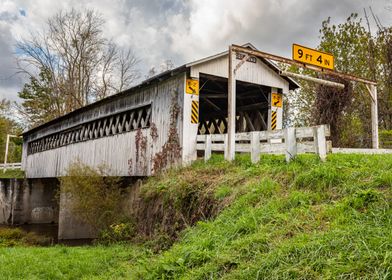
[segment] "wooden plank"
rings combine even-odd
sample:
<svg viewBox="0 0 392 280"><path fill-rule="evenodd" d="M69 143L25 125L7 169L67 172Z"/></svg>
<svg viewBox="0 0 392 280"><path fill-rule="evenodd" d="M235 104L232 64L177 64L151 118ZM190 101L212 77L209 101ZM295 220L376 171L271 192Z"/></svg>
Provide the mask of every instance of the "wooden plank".
<svg viewBox="0 0 392 280"><path fill-rule="evenodd" d="M234 160L235 156L235 148L236 114L236 82L233 64L233 60L234 58L233 53L231 45L229 48L228 61L228 134L227 141L225 142L226 146L225 153L225 159L230 161Z"/></svg>
<svg viewBox="0 0 392 280"><path fill-rule="evenodd" d="M236 133L236 137L235 140L238 141L250 141L251 139L251 133L247 132L243 132L241 133ZM258 133L259 135L259 132L255 132Z"/></svg>
<svg viewBox="0 0 392 280"><path fill-rule="evenodd" d="M258 116L261 122L262 126L263 129L266 130L268 129L268 127L265 121L263 116L260 111L257 111Z"/></svg>
<svg viewBox="0 0 392 280"><path fill-rule="evenodd" d="M378 125L378 110L377 91L377 87L374 85L370 85L371 93L372 97L373 97L371 101L371 113L372 133L372 145L373 149L377 149L379 148L379 144Z"/></svg>
<svg viewBox="0 0 392 280"><path fill-rule="evenodd" d="M289 162L296 157L297 153L297 148L296 133L296 129L291 127L292 128L286 128L285 131L285 137L286 151L285 153L286 157L286 161Z"/></svg>
<svg viewBox="0 0 392 280"><path fill-rule="evenodd" d="M297 154L311 153L315 154L316 153L315 148L314 141L307 141L303 142L297 142Z"/></svg>
<svg viewBox="0 0 392 280"><path fill-rule="evenodd" d="M258 163L260 159L260 140L259 135L261 135L257 132L252 132L251 135L251 159L252 163Z"/></svg>
<svg viewBox="0 0 392 280"><path fill-rule="evenodd" d="M318 127L317 126L314 126L310 127L297 127L296 130L296 137L299 138L307 138L314 137L314 129ZM330 130L329 125L324 125L325 133L325 134L328 138L330 135Z"/></svg>
<svg viewBox="0 0 392 280"><path fill-rule="evenodd" d="M265 143L260 145L260 150L262 154L281 154L281 155L285 154L286 148L286 147L285 143L272 144L270 143Z"/></svg>
<svg viewBox="0 0 392 280"><path fill-rule="evenodd" d="M251 151L251 145L248 143L237 143L236 146L236 152L246 153L250 153Z"/></svg>
<svg viewBox="0 0 392 280"><path fill-rule="evenodd" d="M196 150L200 151L204 151L205 149L205 143L197 143L196 146Z"/></svg>
<svg viewBox="0 0 392 280"><path fill-rule="evenodd" d="M212 145L211 140L211 135L206 135L205 138L205 147L204 160L207 161L211 158Z"/></svg>
<svg viewBox="0 0 392 280"><path fill-rule="evenodd" d="M247 112L244 112L244 117L246 121L248 126L249 126L251 131L255 131L255 129L251 120Z"/></svg>
<svg viewBox="0 0 392 280"><path fill-rule="evenodd" d="M332 148L332 153L351 154L392 154L392 149L369 149L351 148Z"/></svg>
<svg viewBox="0 0 392 280"><path fill-rule="evenodd" d="M321 161L326 161L327 151L326 139L325 132L325 128L322 124L321 126L318 126L316 131L315 143L317 140L317 152L319 156Z"/></svg>
<svg viewBox="0 0 392 280"><path fill-rule="evenodd" d="M227 159L231 157L227 154L230 152L229 147L229 134L225 134L224 137L225 137L224 140L223 148L224 154L224 158ZM233 150L232 153L235 154L235 150ZM235 147L235 142L233 147L234 149ZM217 145L216 143L215 145Z"/></svg>
<svg viewBox="0 0 392 280"><path fill-rule="evenodd" d="M223 112L222 111L219 106L218 106L207 98L204 98L205 101L212 107L217 111L219 112Z"/></svg>
<svg viewBox="0 0 392 280"><path fill-rule="evenodd" d="M221 141L223 142L223 140L224 142L227 134L211 134L211 138L212 142Z"/></svg>
<svg viewBox="0 0 392 280"><path fill-rule="evenodd" d="M267 137L265 138L270 139L280 139L284 138L285 134L284 136L284 130L271 130L267 131L263 132L265 131L262 132L266 133Z"/></svg>
<svg viewBox="0 0 392 280"><path fill-rule="evenodd" d="M296 137L299 138L307 138L314 137L314 127L299 127L297 128L296 129Z"/></svg>

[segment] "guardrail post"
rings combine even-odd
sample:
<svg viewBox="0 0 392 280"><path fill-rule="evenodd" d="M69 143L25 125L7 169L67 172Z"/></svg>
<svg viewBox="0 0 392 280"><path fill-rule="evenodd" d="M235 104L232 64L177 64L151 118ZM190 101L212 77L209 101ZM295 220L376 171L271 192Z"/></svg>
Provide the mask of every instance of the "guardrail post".
<svg viewBox="0 0 392 280"><path fill-rule="evenodd" d="M297 154L297 149L296 132L295 128L291 127L290 128L286 128L284 132L285 137L286 153L286 162L290 162Z"/></svg>
<svg viewBox="0 0 392 280"><path fill-rule="evenodd" d="M205 135L205 145L204 160L207 161L211 158L211 152L212 148L211 145L212 147L211 135L209 134L207 135Z"/></svg>
<svg viewBox="0 0 392 280"><path fill-rule="evenodd" d="M251 159L252 163L258 163L260 160L260 133L258 132L251 132L251 137L250 141L251 149Z"/></svg>
<svg viewBox="0 0 392 280"><path fill-rule="evenodd" d="M228 143L229 139L228 134L225 134L224 143L224 158L227 159L228 153L229 152L228 149Z"/></svg>
<svg viewBox="0 0 392 280"><path fill-rule="evenodd" d="M325 132L325 125L321 125L316 127L315 139L314 139L316 147L316 151L319 156L321 161L326 161L327 151L326 139Z"/></svg>

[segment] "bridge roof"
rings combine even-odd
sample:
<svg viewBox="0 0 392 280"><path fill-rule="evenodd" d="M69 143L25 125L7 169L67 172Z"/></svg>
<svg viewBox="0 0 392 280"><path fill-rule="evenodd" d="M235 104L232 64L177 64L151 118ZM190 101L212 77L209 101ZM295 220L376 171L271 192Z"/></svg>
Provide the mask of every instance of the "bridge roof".
<svg viewBox="0 0 392 280"><path fill-rule="evenodd" d="M47 122L36 127L30 129L23 132L22 135L27 135L34 132L58 122L66 119L74 115L87 111L95 106L110 102L115 99L120 98L124 95L130 94L134 92L139 89L143 88L154 83L163 81L171 77L183 72L188 71L193 66L210 61L228 54L228 50L215 55L191 62L170 70L165 71L161 73L143 81L139 84L135 86L113 95L111 95L95 102L74 110L64 115ZM279 75L280 68L276 64L271 61L266 59L262 59L263 62ZM299 88L299 84L289 77L281 76L281 77L289 82L289 89L292 90ZM241 46L250 48L256 50L256 48L252 44L248 43Z"/></svg>

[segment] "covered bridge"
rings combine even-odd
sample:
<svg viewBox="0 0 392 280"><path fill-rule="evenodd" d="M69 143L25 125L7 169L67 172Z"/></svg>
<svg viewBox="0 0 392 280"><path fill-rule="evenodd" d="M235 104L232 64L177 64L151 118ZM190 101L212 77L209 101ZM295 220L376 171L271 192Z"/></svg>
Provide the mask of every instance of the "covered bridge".
<svg viewBox="0 0 392 280"><path fill-rule="evenodd" d="M151 78L132 88L79 109L23 133L23 151L22 166L27 178L52 178L64 175L69 165L78 160L91 166L108 165L115 176L149 176L158 170L174 164L187 164L196 159L197 155L196 147L198 134L223 134L227 132L228 84L228 51L180 66ZM278 67L268 60L250 56L236 73L236 132L244 132L282 129L283 115L282 95L299 87L291 78L281 76ZM240 60L245 56L237 52L236 59ZM244 47L255 49L250 43Z"/></svg>

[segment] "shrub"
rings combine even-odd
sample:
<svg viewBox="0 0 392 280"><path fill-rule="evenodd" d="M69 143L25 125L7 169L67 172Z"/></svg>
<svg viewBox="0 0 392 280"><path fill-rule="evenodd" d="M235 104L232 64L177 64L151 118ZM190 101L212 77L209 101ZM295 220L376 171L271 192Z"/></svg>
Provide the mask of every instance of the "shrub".
<svg viewBox="0 0 392 280"><path fill-rule="evenodd" d="M111 170L107 167L102 165L95 169L80 162L75 162L68 168L66 177L60 178L60 183L62 195L66 195L67 203L70 203L70 210L82 221L88 224L98 233L109 230L111 225L118 223L124 219L123 215L122 202L124 195L124 190L121 186L121 178L109 176Z"/></svg>
<svg viewBox="0 0 392 280"><path fill-rule="evenodd" d="M40 246L47 246L52 243L52 239L48 237L39 235L35 233L31 232L27 232L19 228L0 228L0 247L10 247L19 245Z"/></svg>
<svg viewBox="0 0 392 280"><path fill-rule="evenodd" d="M134 236L135 231L134 226L134 224L130 222L119 222L121 223L116 223L112 224L106 229L102 230L100 234L100 240L106 243L110 243L114 242L127 240Z"/></svg>

